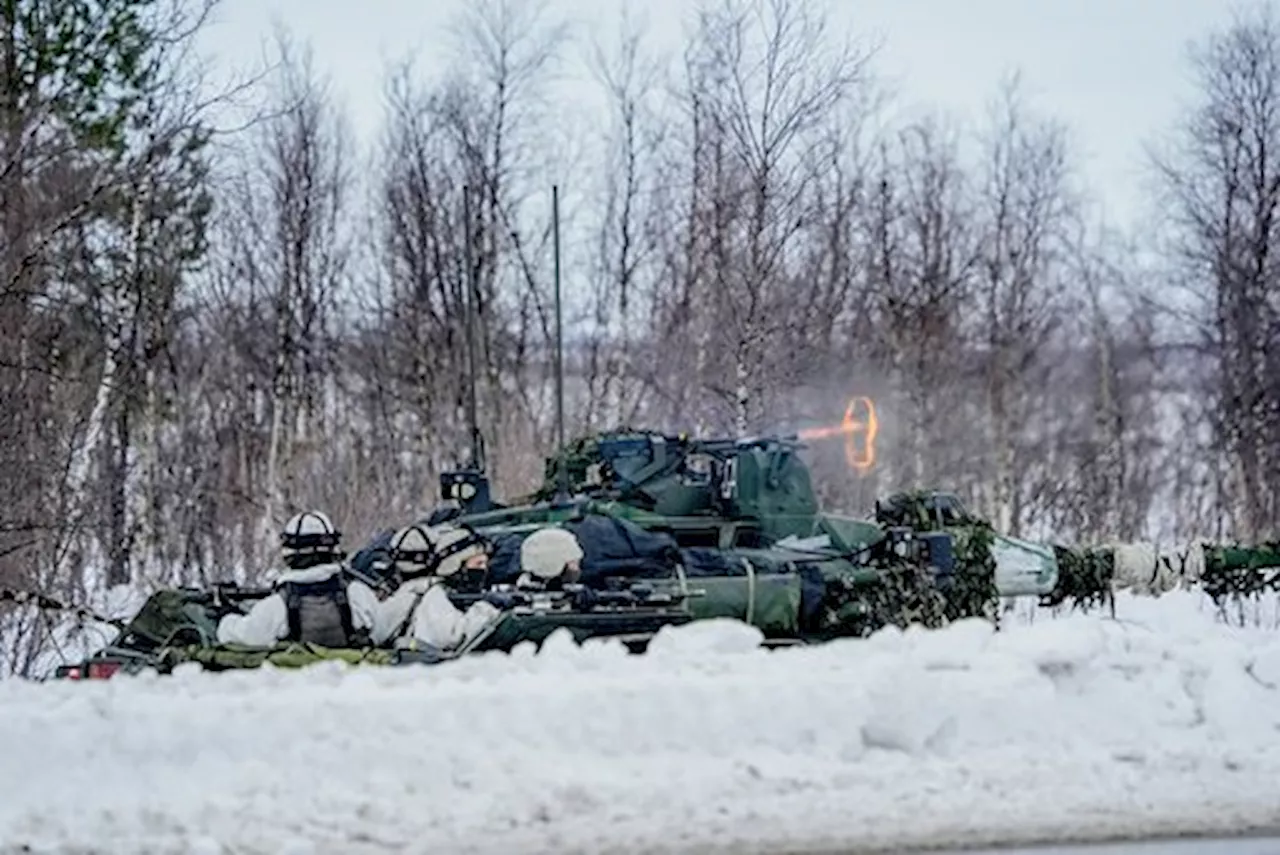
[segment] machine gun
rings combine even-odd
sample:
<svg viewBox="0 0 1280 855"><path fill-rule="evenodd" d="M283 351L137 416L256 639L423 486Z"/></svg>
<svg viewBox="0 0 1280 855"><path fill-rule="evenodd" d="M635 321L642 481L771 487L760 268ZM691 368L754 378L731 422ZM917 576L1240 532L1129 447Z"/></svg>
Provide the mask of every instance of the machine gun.
<svg viewBox="0 0 1280 855"><path fill-rule="evenodd" d="M450 600L462 610L478 602L489 602L504 611L511 611L518 614L544 614L556 612L599 613L648 610L653 611L672 611L682 609L687 598L705 596L704 590L678 591L656 590L650 586L638 584L624 590L600 590L580 584L568 584L561 589L552 591L536 590L502 589L470 593L450 593Z"/></svg>
<svg viewBox="0 0 1280 855"><path fill-rule="evenodd" d="M580 643L591 638L607 638L619 641L633 653L643 652L653 635L666 627L688 624L695 616L685 605L687 598L706 596L703 590L662 591L641 583L620 591L603 591L572 583L557 591L498 589L482 593L450 594L456 607L465 608L477 602L486 601L498 606L499 612L480 633L454 655L491 650L509 650L526 641L539 645L553 633L564 630Z"/></svg>
<svg viewBox="0 0 1280 855"><path fill-rule="evenodd" d="M651 431L624 430L581 437L546 460L543 493L553 490L558 479L565 474L571 491L597 495L612 493L623 498L665 475L683 473L691 479L710 483L717 472L716 464L727 465L745 453L755 450L767 452L774 459L804 447L796 435L738 439L695 439L686 434L668 435Z"/></svg>
<svg viewBox="0 0 1280 855"><path fill-rule="evenodd" d="M213 615L219 619L228 614L244 614L243 602L261 600L273 594L273 589L269 587L243 587L234 581L219 581L214 583L206 593L206 601Z"/></svg>

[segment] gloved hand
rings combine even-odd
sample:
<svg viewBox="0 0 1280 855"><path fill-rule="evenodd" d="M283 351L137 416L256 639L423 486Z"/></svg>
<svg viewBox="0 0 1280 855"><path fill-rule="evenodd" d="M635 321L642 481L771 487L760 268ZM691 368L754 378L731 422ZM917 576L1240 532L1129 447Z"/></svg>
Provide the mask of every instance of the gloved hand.
<svg viewBox="0 0 1280 855"><path fill-rule="evenodd" d="M487 592L484 596L484 601L489 603L500 610L507 610L515 607L520 601L520 597L516 592L502 591Z"/></svg>
<svg viewBox="0 0 1280 855"><path fill-rule="evenodd" d="M594 590L585 586L574 592L573 603L574 608L578 610L589 610L596 604L597 600Z"/></svg>

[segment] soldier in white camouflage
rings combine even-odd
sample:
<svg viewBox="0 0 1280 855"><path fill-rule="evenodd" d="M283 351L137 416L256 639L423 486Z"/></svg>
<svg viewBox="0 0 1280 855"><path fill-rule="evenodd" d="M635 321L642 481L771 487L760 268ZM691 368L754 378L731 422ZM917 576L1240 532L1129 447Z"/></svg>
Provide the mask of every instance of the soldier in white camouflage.
<svg viewBox="0 0 1280 855"><path fill-rule="evenodd" d="M563 528L553 527L537 530L524 539L521 545L520 555L522 572L516 583L517 589L562 590L565 584L575 584L581 577L581 562L584 556L583 548L575 534Z"/></svg>
<svg viewBox="0 0 1280 855"><path fill-rule="evenodd" d="M397 572L404 581L390 597L380 603L373 639L376 644L391 643L400 648L447 656L477 636L500 612L494 605L483 601L474 603L464 611L456 607L450 599L447 580L466 570L479 570L487 564L490 544L465 527L443 524L436 526L411 525L398 532L392 540L392 559Z"/></svg>
<svg viewBox="0 0 1280 855"><path fill-rule="evenodd" d="M282 556L286 569L274 583L272 593L256 603L246 615L227 615L217 624L218 643L260 647L270 647L287 640L334 648L362 647L368 645L379 603L373 590L362 582L346 577L339 547L341 536L326 514L314 510L297 514L287 522L281 534Z"/></svg>

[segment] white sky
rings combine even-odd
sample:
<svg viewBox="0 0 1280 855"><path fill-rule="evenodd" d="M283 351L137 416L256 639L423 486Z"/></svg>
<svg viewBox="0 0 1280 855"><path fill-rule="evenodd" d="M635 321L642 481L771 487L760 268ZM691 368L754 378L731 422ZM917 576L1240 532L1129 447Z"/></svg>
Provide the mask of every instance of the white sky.
<svg viewBox="0 0 1280 855"><path fill-rule="evenodd" d="M833 22L857 35L884 40L876 68L894 79L905 102L940 107L958 117L977 120L1003 72L1020 69L1038 107L1068 122L1085 177L1114 222L1141 216L1140 178L1144 142L1168 125L1189 93L1185 56L1188 42L1229 21L1230 0L832 0ZM418 66L433 71L433 45L440 45L445 24L464 0L226 0L206 38L208 49L230 63L249 64L260 58L275 19L283 23L297 39L312 44L318 70L329 75L335 91L346 104L358 135L367 140L376 130L381 116L382 76L386 64L416 51ZM608 36L624 2L648 14L655 36L674 44L694 4L685 0L549 0L552 5L588 28L604 25Z"/></svg>

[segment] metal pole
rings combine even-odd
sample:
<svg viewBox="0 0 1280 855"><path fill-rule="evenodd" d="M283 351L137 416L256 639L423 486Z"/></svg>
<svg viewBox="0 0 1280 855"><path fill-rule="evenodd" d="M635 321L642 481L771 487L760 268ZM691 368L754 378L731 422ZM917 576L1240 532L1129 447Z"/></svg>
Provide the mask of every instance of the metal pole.
<svg viewBox="0 0 1280 855"><path fill-rule="evenodd" d="M464 185L463 192L465 231L464 238L466 273L464 280L465 293L463 302L465 343L467 350L468 381L467 414L471 445L471 455L470 468L483 470L484 464L481 435L478 427L477 384L477 367L475 317L476 290L473 245L473 224L469 186Z"/></svg>
<svg viewBox="0 0 1280 855"><path fill-rule="evenodd" d="M552 185L554 268L555 353L555 379L557 438L557 454L563 454L565 449L564 399L563 376L561 279L559 211L558 185ZM562 458L559 470L559 492L563 498L568 498L568 473Z"/></svg>

